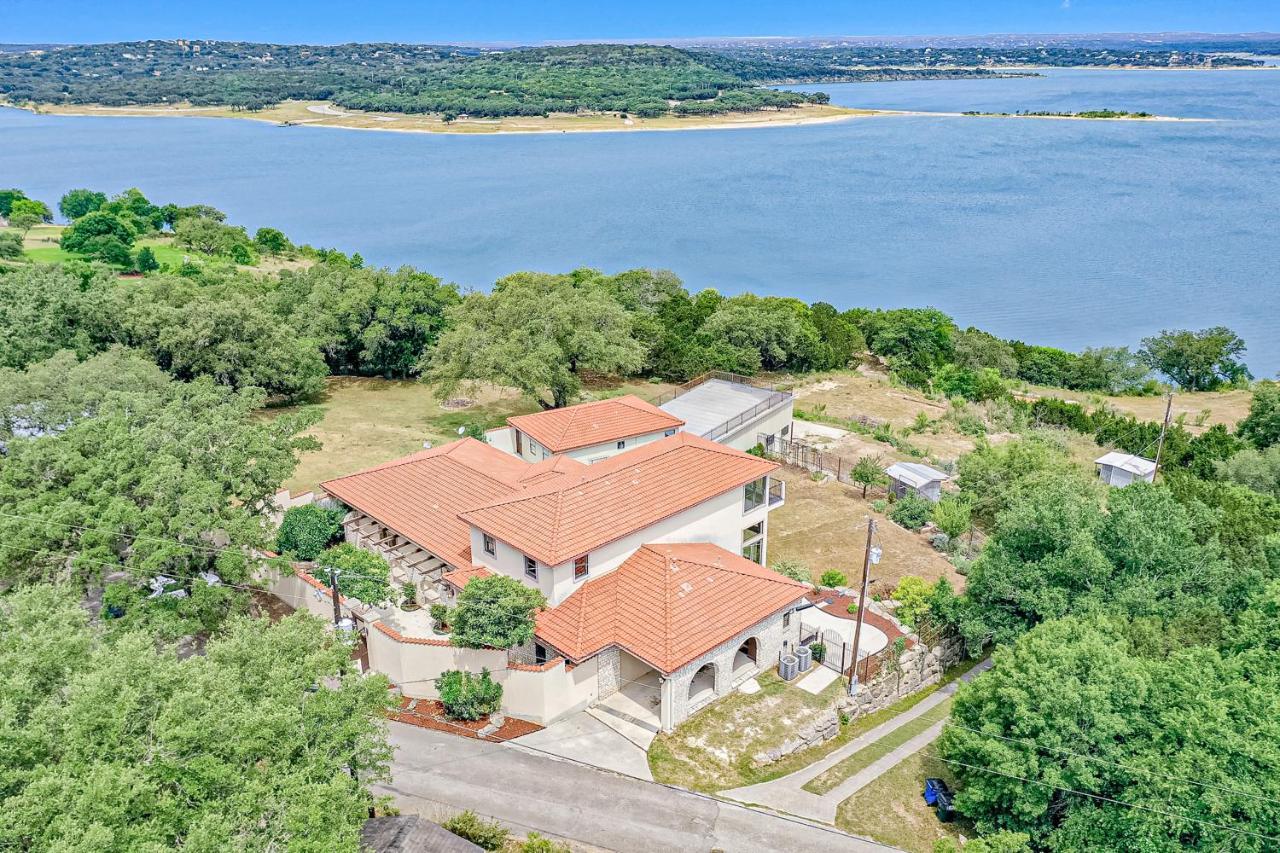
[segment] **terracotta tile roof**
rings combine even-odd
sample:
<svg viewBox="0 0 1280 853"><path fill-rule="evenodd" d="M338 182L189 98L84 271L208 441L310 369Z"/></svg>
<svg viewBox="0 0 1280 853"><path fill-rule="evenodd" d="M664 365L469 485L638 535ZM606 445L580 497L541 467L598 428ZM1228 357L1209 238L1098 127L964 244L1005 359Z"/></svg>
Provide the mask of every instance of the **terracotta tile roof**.
<svg viewBox="0 0 1280 853"><path fill-rule="evenodd" d="M570 450L670 429L677 429L684 425L684 421L633 395L619 397L509 418L507 423L538 441L552 453L562 453Z"/></svg>
<svg viewBox="0 0 1280 853"><path fill-rule="evenodd" d="M772 472L779 465L684 432L640 446L585 468L582 475L559 477L541 485L475 504L475 508L462 514L462 519L547 565L558 565Z"/></svg>
<svg viewBox="0 0 1280 853"><path fill-rule="evenodd" d="M463 589L471 580L493 576L493 572L483 566L473 565L468 567L451 571L443 574L440 579L459 590Z"/></svg>
<svg viewBox="0 0 1280 853"><path fill-rule="evenodd" d="M584 463L570 457L557 455L529 465L519 479L522 486L529 487L544 483L567 474L579 474L584 472L588 466Z"/></svg>
<svg viewBox="0 0 1280 853"><path fill-rule="evenodd" d="M776 612L804 598L808 587L713 544L652 544L641 547L616 570L585 584L557 607L542 612L537 618L536 637L577 662L615 644L665 673L673 672Z"/></svg>
<svg viewBox="0 0 1280 853"><path fill-rule="evenodd" d="M470 525L459 518L459 511L519 490L519 479L532 466L476 439L466 438L321 484L326 492L454 565L470 567Z"/></svg>

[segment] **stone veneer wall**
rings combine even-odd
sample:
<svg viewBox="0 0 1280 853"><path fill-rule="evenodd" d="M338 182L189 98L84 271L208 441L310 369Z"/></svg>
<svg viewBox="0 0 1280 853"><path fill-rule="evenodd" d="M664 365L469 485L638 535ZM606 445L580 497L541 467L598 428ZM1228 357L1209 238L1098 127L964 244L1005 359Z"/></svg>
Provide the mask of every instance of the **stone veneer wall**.
<svg viewBox="0 0 1280 853"><path fill-rule="evenodd" d="M618 691L621 681L619 652L617 648L609 648L599 653L596 657L598 669L598 699L604 699Z"/></svg>
<svg viewBox="0 0 1280 853"><path fill-rule="evenodd" d="M784 612L779 612L746 630L673 673L663 682L663 730L669 731L702 706L689 707L689 687L696 673L706 664L713 663L715 675L715 698L725 696L733 690L733 662L738 649L750 638L755 637L757 642L756 667L752 670L751 675L776 666L784 643L788 643L788 648L794 651L799 641L800 616L792 612L787 627L783 628Z"/></svg>

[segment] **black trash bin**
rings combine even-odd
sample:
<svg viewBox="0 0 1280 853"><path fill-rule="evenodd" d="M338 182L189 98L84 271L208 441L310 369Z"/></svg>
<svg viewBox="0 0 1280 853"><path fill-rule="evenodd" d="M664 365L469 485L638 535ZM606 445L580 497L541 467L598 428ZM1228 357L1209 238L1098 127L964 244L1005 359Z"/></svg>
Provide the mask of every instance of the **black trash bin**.
<svg viewBox="0 0 1280 853"><path fill-rule="evenodd" d="M939 791L936 797L936 815L941 822L952 822L955 818L955 811L952 800L952 795L948 790L947 792Z"/></svg>

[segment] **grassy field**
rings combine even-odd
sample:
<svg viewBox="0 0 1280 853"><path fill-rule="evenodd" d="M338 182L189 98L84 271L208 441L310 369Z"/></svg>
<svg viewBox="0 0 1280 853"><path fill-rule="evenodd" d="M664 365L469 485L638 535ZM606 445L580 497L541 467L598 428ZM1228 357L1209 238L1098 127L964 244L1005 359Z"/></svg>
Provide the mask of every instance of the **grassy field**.
<svg viewBox="0 0 1280 853"><path fill-rule="evenodd" d="M933 809L925 804L922 795L924 778L941 777L954 787L954 779L947 764L931 756L933 747L925 747L882 775L839 806L836 821L837 826L845 831L905 850L909 853L932 853L934 842L945 837L957 840L962 836L972 839L976 834L971 824L961 818L949 824L939 821Z"/></svg>
<svg viewBox="0 0 1280 853"><path fill-rule="evenodd" d="M735 113L718 116L666 116L655 118L625 118L615 114L554 114L546 117L464 118L446 124L438 115L415 115L340 109L322 101L288 101L255 113L220 107L193 107L189 105L112 107L85 105L42 105L36 111L48 114L119 116L231 118L256 120L284 124L384 131L471 134L606 131L675 130L681 129L780 126L836 120L850 117L879 115L879 111L851 109L832 105L804 105L784 110Z"/></svg>
<svg viewBox="0 0 1280 853"><path fill-rule="evenodd" d="M924 536L900 527L872 509L870 501L861 499L861 489L835 482L817 483L803 470L787 467L780 474L787 484L786 503L770 515L769 562L785 559L799 560L808 566L815 580L827 569L842 571L851 582L860 575L865 545L865 517L875 515L878 520L878 540L883 550L882 561L873 568L872 593L891 591L902 577L911 575L931 581L944 576L959 590L964 587L964 578L956 573L953 564L930 546Z"/></svg>
<svg viewBox="0 0 1280 853"><path fill-rule="evenodd" d="M797 770L836 747L823 744L764 767L755 767L753 757L756 753L781 745L798 729L828 710L846 683L839 678L816 696L783 681L771 669L756 677L762 688L755 694L732 693L703 710L668 734L661 734L653 741L648 754L650 767L655 780L696 790L711 792L762 782Z"/></svg>
<svg viewBox="0 0 1280 853"><path fill-rule="evenodd" d="M908 742L948 716L952 705L952 698L947 698L918 717L894 730L882 738L857 751L804 785L804 789L819 795L829 792L854 775Z"/></svg>
<svg viewBox="0 0 1280 853"><path fill-rule="evenodd" d="M65 226L57 225L42 225L31 229L24 238L24 256L34 263L49 264L60 263L82 257L64 250L57 243ZM134 245L134 252L143 247L150 247L158 263L163 266L180 267L185 260L209 262L208 258L195 252L175 246L172 237L166 236L141 238ZM283 269L296 269L313 265L313 261L306 259L273 258L264 256L256 266L241 268L265 272L273 272Z"/></svg>
<svg viewBox="0 0 1280 853"><path fill-rule="evenodd" d="M1223 424L1231 428L1248 414L1252 393L1246 389L1209 392L1178 392L1174 394L1172 412L1175 421L1183 424L1188 430L1197 433L1215 424ZM1108 396L1031 385L1027 390L1030 396L1055 397L1094 407L1105 404L1119 411L1147 421L1161 421L1166 407L1163 396L1148 397Z"/></svg>
<svg viewBox="0 0 1280 853"><path fill-rule="evenodd" d="M293 477L284 484L294 494L314 489L322 481L370 467L421 449L424 440L438 444L457 439L457 428L475 423L487 429L502 425L509 416L536 411L537 405L514 390L487 386L472 390L460 390L455 398L469 398L470 403L460 408L444 408L431 387L415 380L401 381L359 377L330 377L324 393L313 404L323 408L323 420L308 433L321 440L323 450L304 454ZM672 387L664 384L603 382L593 383L587 392L593 396L633 393L649 399ZM293 408L275 408L264 411L263 417L274 417Z"/></svg>

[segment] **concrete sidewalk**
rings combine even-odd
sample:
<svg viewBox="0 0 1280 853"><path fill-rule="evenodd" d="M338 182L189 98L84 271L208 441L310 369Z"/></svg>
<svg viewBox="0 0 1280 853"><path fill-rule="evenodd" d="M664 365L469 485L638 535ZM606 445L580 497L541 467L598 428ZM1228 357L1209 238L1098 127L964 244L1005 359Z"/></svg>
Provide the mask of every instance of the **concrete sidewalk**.
<svg viewBox="0 0 1280 853"><path fill-rule="evenodd" d="M817 795L803 789L803 785L855 753L876 742L937 706L955 693L960 683L970 680L992 666L990 658L976 665L958 679L936 691L908 710L863 734L824 758L794 773L771 781L720 792L720 796L741 802L763 805L768 808L826 823L834 823L839 804L866 785L938 737L945 723L941 721L866 767L824 795Z"/></svg>
<svg viewBox="0 0 1280 853"><path fill-rule="evenodd" d="M530 752L519 747L464 738L392 722L389 737L395 749L390 785L374 787L377 793L390 793L404 813L420 813L435 821L465 809L499 820L520 834L535 831L551 837L607 850L656 853L718 850L745 853L797 850L809 853L875 853L896 849L784 816Z"/></svg>

